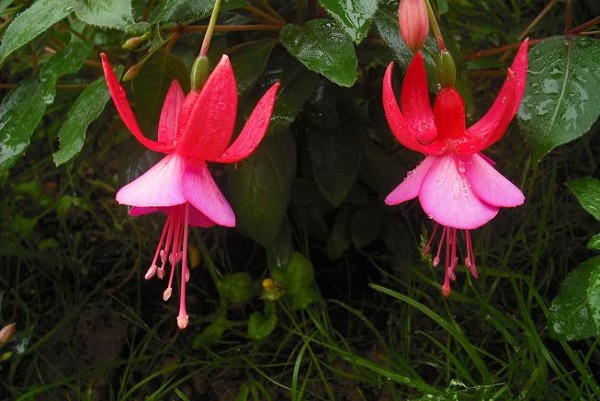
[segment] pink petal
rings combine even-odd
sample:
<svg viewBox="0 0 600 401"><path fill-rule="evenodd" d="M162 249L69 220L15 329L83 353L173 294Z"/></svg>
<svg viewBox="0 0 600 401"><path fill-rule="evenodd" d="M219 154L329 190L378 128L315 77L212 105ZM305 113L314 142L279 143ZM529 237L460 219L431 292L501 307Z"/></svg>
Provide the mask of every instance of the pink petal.
<svg viewBox="0 0 600 401"><path fill-rule="evenodd" d="M472 152L477 152L491 145L499 140L504 134L510 122L516 113L524 93L525 88L528 64L528 38L521 45L510 69L506 79L496 99L486 114L477 122L468 128L467 132L470 137L480 141L480 145L474 148Z"/></svg>
<svg viewBox="0 0 600 401"><path fill-rule="evenodd" d="M408 173L407 177L385 198L385 203L388 205L395 205L412 199L418 196L423 180L437 159L437 156L428 156L414 169Z"/></svg>
<svg viewBox="0 0 600 401"><path fill-rule="evenodd" d="M185 158L177 154L169 154L151 168L145 173L119 190L116 196L116 200L121 204L140 207L153 207L172 206L184 203L186 199L184 195L182 184L182 179L187 162Z"/></svg>
<svg viewBox="0 0 600 401"><path fill-rule="evenodd" d="M231 140L236 119L237 103L238 96L234 74L228 57L224 55L220 62L210 76L200 92L192 91L186 97L179 119L180 133L180 139L178 149L182 154L201 160L213 160L222 155Z"/></svg>
<svg viewBox="0 0 600 401"><path fill-rule="evenodd" d="M483 201L491 205L499 207L514 207L523 204L525 198L522 192L513 184L501 174L479 154L475 154L463 158L466 170L465 173L474 193Z"/></svg>
<svg viewBox="0 0 600 401"><path fill-rule="evenodd" d="M192 205L189 209L189 224L196 227L210 227L215 225L215 222L210 219L205 215L193 206Z"/></svg>
<svg viewBox="0 0 600 401"><path fill-rule="evenodd" d="M437 133L430 101L428 90L426 73L423 58L420 52L416 52L406 72L401 93L401 104L402 112L408 127L414 137L419 143L424 144L432 142L436 137Z"/></svg>
<svg viewBox="0 0 600 401"><path fill-rule="evenodd" d="M158 207L138 207L134 206L129 209L128 214L131 216L135 217L158 212L164 213L163 209Z"/></svg>
<svg viewBox="0 0 600 401"><path fill-rule="evenodd" d="M475 229L491 220L497 213L499 209L482 201L472 190L465 174L459 171L458 160L453 155L446 155L436 159L422 183L419 195L419 199L423 209L432 219L442 225L459 229ZM464 165L459 168L464 169Z"/></svg>
<svg viewBox="0 0 600 401"><path fill-rule="evenodd" d="M256 106L246 123L244 127L232 145L219 157L213 161L224 163L233 163L241 160L249 156L258 146L262 140L267 130L270 121L274 106L275 99L280 85L276 83L265 93Z"/></svg>
<svg viewBox="0 0 600 401"><path fill-rule="evenodd" d="M171 144L176 138L178 130L178 119L182 104L185 100L185 96L178 81L173 80L167 93L161 112L158 128L158 141L167 144Z"/></svg>
<svg viewBox="0 0 600 401"><path fill-rule="evenodd" d="M148 139L142 132L132 111L126 96L125 91L119 83L117 78L112 69L105 54L101 52L102 65L107 85L115 106L125 125L130 131L143 145L149 149L157 152L168 153L172 148L172 147L159 142Z"/></svg>
<svg viewBox="0 0 600 401"><path fill-rule="evenodd" d="M183 176L183 189L188 202L216 224L229 227L235 226L235 216L228 202L215 183L205 162L196 160L192 160L188 165Z"/></svg>

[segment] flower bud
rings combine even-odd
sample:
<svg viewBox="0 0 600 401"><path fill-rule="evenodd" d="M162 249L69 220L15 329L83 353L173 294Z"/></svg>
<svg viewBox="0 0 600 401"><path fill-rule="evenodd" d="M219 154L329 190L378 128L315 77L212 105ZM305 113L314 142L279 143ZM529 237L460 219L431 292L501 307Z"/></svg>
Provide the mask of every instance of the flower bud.
<svg viewBox="0 0 600 401"><path fill-rule="evenodd" d="M130 67L124 74L122 79L124 82L129 81L135 78L138 74L141 69L142 65L143 64L138 63Z"/></svg>
<svg viewBox="0 0 600 401"><path fill-rule="evenodd" d="M209 59L205 56L198 56L195 60L192 67L191 74L191 86L192 90L200 91L208 78L210 74L209 67Z"/></svg>
<svg viewBox="0 0 600 401"><path fill-rule="evenodd" d="M7 344L9 342L16 332L16 325L15 323L11 323L7 325L0 329L0 348Z"/></svg>
<svg viewBox="0 0 600 401"><path fill-rule="evenodd" d="M400 33L407 46L414 52L419 51L427 38L429 31L429 22L427 8L425 4L425 0L400 0L398 13Z"/></svg>
<svg viewBox="0 0 600 401"><path fill-rule="evenodd" d="M436 62L436 70L438 79L442 88L454 87L456 80L456 67L452 56L447 50L443 50L437 55Z"/></svg>

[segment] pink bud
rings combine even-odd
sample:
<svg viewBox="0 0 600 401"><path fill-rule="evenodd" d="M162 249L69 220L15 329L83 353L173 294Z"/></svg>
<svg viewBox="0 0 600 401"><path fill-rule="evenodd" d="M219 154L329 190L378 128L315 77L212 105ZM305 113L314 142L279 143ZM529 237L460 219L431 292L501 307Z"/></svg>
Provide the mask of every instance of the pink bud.
<svg viewBox="0 0 600 401"><path fill-rule="evenodd" d="M407 46L415 53L419 51L427 38L429 31L429 23L427 9L425 4L425 0L400 0L398 13L400 33Z"/></svg>

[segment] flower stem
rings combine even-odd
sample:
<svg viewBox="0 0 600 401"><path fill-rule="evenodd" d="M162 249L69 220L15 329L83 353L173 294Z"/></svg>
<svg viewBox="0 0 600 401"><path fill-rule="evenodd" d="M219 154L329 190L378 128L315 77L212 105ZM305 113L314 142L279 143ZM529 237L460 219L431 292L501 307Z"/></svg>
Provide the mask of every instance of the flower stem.
<svg viewBox="0 0 600 401"><path fill-rule="evenodd" d="M427 6L428 14L432 29L437 42L439 50L442 51L446 50L446 46L434 12L429 0L425 0L426 6Z"/></svg>
<svg viewBox="0 0 600 401"><path fill-rule="evenodd" d="M208 27L206 31L206 34L203 40L199 54L199 57L205 57L207 56L210 44L216 23L217 17L219 13L221 2L221 0L215 0L215 4L214 4L211 16Z"/></svg>

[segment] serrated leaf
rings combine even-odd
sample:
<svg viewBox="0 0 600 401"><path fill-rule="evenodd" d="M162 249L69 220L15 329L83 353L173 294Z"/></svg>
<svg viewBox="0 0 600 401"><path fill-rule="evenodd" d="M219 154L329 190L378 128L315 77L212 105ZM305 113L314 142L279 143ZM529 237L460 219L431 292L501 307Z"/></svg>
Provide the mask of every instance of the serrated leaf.
<svg viewBox="0 0 600 401"><path fill-rule="evenodd" d="M103 78L99 78L87 87L78 97L68 113L66 120L59 131L60 149L52 155L56 167L68 161L80 152L83 146L86 136L86 132L89 124L95 120L104 109L110 97L109 93Z"/></svg>
<svg viewBox="0 0 600 401"><path fill-rule="evenodd" d="M332 206L337 207L344 201L354 182L360 168L362 153L354 134L350 131L332 130L323 131L311 129L308 133L308 141L313 173L318 186L325 198Z"/></svg>
<svg viewBox="0 0 600 401"><path fill-rule="evenodd" d="M352 41L341 29L338 25L329 20L321 19L313 19L302 25L288 24L283 27L280 33L280 40L283 46L295 57L311 70L321 74L331 81L339 85L348 87L353 85L357 78L357 67L358 61Z"/></svg>
<svg viewBox="0 0 600 401"><path fill-rule="evenodd" d="M27 9L17 16L8 27L3 37L0 46L0 66L11 53L23 46L45 31L54 24L70 14L72 10L73 0L38 0Z"/></svg>
<svg viewBox="0 0 600 401"><path fill-rule="evenodd" d="M256 82L264 70L270 55L276 43L274 39L265 39L248 43L238 48L230 54L231 63L234 70L239 92L243 93L250 89Z"/></svg>
<svg viewBox="0 0 600 401"><path fill-rule="evenodd" d="M261 82L261 94L275 82L280 82L281 88L277 97L270 126L270 131L274 132L279 129L288 127L294 120L312 94L319 80L317 75L307 69L295 59L284 52L280 52L279 54L275 54L274 59L270 64L270 69L265 72L264 82Z"/></svg>
<svg viewBox="0 0 600 401"><path fill-rule="evenodd" d="M220 278L217 282L217 288L221 296L233 303L242 304L249 302L253 298L259 294L250 274L246 272L240 272L238 273L229 274Z"/></svg>
<svg viewBox="0 0 600 401"><path fill-rule="evenodd" d="M158 7L158 11L149 20L155 23L172 21L185 22L189 22L210 16L211 12L213 8L214 0L167 0L161 2L161 6ZM248 4L246 0L223 0L221 6L221 11L225 11L243 7Z"/></svg>
<svg viewBox="0 0 600 401"><path fill-rule="evenodd" d="M74 10L77 17L88 24L125 31L131 30L135 24L132 13L131 0L75 0L74 5Z"/></svg>
<svg viewBox="0 0 600 401"><path fill-rule="evenodd" d="M575 196L583 208L598 220L600 220L600 181L592 177L586 177L570 181L565 184Z"/></svg>
<svg viewBox="0 0 600 401"><path fill-rule="evenodd" d="M41 86L39 82L36 78L30 78L20 82L3 100L0 106L0 169L7 169L13 166L16 161L20 158L28 146L33 131L40 121L46 109L46 105L43 99Z"/></svg>
<svg viewBox="0 0 600 401"><path fill-rule="evenodd" d="M271 244L279 232L284 218L290 195L290 191L296 169L296 144L293 136L288 130L283 130L267 137L252 156L228 170L228 184L231 202L237 217L237 228L243 233L265 247Z"/></svg>
<svg viewBox="0 0 600 401"><path fill-rule="evenodd" d="M558 339L567 341L584 339L600 335L600 257L595 257L584 262L570 273L563 283L559 294L552 302L549 313L549 326L552 336Z"/></svg>
<svg viewBox="0 0 600 401"><path fill-rule="evenodd" d="M596 250L600 250L600 233L593 235L590 239L587 244L587 248Z"/></svg>
<svg viewBox="0 0 600 401"><path fill-rule="evenodd" d="M315 287L314 276L314 271L312 263L301 254L297 252L294 252L289 263L285 269L277 269L273 270L273 278L276 282L285 285L285 296L289 301L293 309L305 309L309 304L318 300L320 296Z"/></svg>
<svg viewBox="0 0 600 401"><path fill-rule="evenodd" d="M354 42L358 44L365 38L371 24L374 15L377 10L377 0L352 0L341 2L338 0L319 0L319 2L336 21L340 24L343 29Z"/></svg>
<svg viewBox="0 0 600 401"><path fill-rule="evenodd" d="M254 340L261 340L269 336L276 326L277 320L275 305L273 302L267 302L265 306L265 314L258 312L254 312L250 317L248 323L248 336Z"/></svg>
<svg viewBox="0 0 600 401"><path fill-rule="evenodd" d="M585 134L600 115L600 42L589 38L580 37L556 36L545 40L534 47L529 53L529 62L526 91L518 113L519 124L525 140L531 145L534 159L538 160L556 147L578 138Z"/></svg>
<svg viewBox="0 0 600 401"><path fill-rule="evenodd" d="M73 41L59 52L49 59L43 66L40 72L40 80L42 88L42 95L46 104L53 103L56 91L55 88L58 78L64 75L75 74L80 69L93 47L91 42L77 41Z"/></svg>
<svg viewBox="0 0 600 401"><path fill-rule="evenodd" d="M166 94L173 79L178 80L186 94L189 89L189 75L184 65L175 57L170 53L162 49L155 52L143 65L140 71L132 81L132 87L137 110L141 110L152 126L156 127L158 122Z"/></svg>

